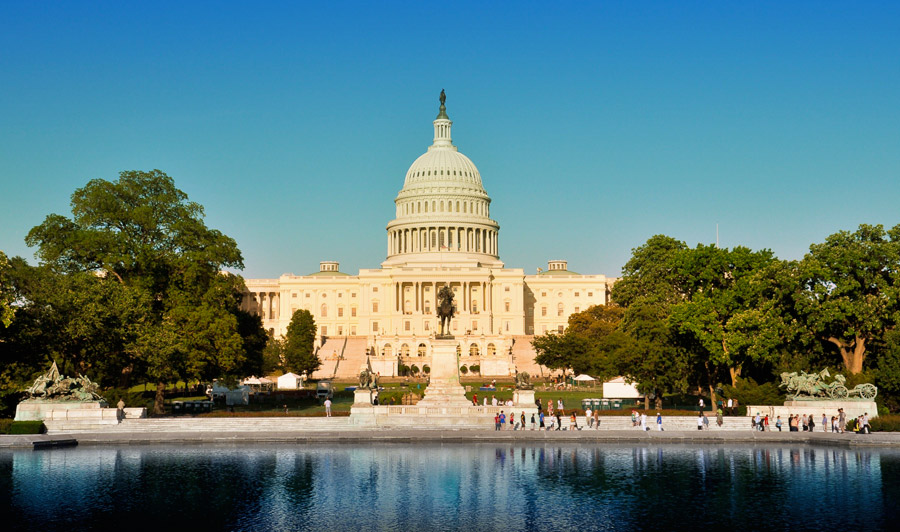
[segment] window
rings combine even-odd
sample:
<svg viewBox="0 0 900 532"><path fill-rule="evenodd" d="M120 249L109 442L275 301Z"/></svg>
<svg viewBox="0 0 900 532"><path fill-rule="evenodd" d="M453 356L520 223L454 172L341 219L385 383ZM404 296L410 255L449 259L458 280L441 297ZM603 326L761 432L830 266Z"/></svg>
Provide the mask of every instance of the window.
<svg viewBox="0 0 900 532"><path fill-rule="evenodd" d="M327 336L327 326L321 326L321 335L323 336Z"/></svg>
<svg viewBox="0 0 900 532"><path fill-rule="evenodd" d="M372 290L374 294L378 292L378 288L376 285L375 288L374 286Z"/></svg>
<svg viewBox="0 0 900 532"><path fill-rule="evenodd" d="M327 306L326 304L322 304L321 307L320 317L327 317Z"/></svg>
<svg viewBox="0 0 900 532"><path fill-rule="evenodd" d="M541 315L543 316L547 316L547 308L546 306L542 306L541 309Z"/></svg>
<svg viewBox="0 0 900 532"><path fill-rule="evenodd" d="M580 311L580 307L576 306L575 308L574 306L574 311L575 313L579 313Z"/></svg>
<svg viewBox="0 0 900 532"><path fill-rule="evenodd" d="M479 350L478 345L474 343L470 345L469 351L469 355L472 356L479 356Z"/></svg>
<svg viewBox="0 0 900 532"><path fill-rule="evenodd" d="M558 328L558 333L562 334L564 331L564 327L563 325L559 325Z"/></svg>
<svg viewBox="0 0 900 532"><path fill-rule="evenodd" d="M410 321L405 321L404 324L404 329L405 331L409 331L411 330L411 326Z"/></svg>
<svg viewBox="0 0 900 532"><path fill-rule="evenodd" d="M344 308L339 306L337 309L337 315L338 317L342 317Z"/></svg>
<svg viewBox="0 0 900 532"><path fill-rule="evenodd" d="M418 346L417 351L417 356L422 357L426 356L427 352L427 348L425 344L421 342Z"/></svg>
<svg viewBox="0 0 900 532"><path fill-rule="evenodd" d="M292 293L292 298L297 298L297 293L295 292L296 293Z"/></svg>
<svg viewBox="0 0 900 532"><path fill-rule="evenodd" d="M510 291L510 287L508 286L506 286L505 289L506 292L509 292Z"/></svg>
<svg viewBox="0 0 900 532"><path fill-rule="evenodd" d="M305 297L308 298L310 297L310 293L305 293Z"/></svg>
<svg viewBox="0 0 900 532"><path fill-rule="evenodd" d="M429 331L430 329L430 323L427 321L425 321L424 324L424 329L425 331Z"/></svg>
<svg viewBox="0 0 900 532"><path fill-rule="evenodd" d="M354 292L355 293L351 293L351 297L354 298L356 297L356 293Z"/></svg>
<svg viewBox="0 0 900 532"><path fill-rule="evenodd" d="M580 292L577 292L577 290L574 294L575 297L579 297L580 296Z"/></svg>
<svg viewBox="0 0 900 532"><path fill-rule="evenodd" d="M588 297L593 297L593 292L588 292Z"/></svg>
<svg viewBox="0 0 900 532"><path fill-rule="evenodd" d="M546 297L547 293L544 291L541 292L541 297Z"/></svg>
<svg viewBox="0 0 900 532"><path fill-rule="evenodd" d="M357 311L356 307L351 307L351 317L356 317L357 313Z"/></svg>
<svg viewBox="0 0 900 532"><path fill-rule="evenodd" d="M372 311L373 313L377 313L378 311L378 302L376 301L372 303Z"/></svg>
<svg viewBox="0 0 900 532"><path fill-rule="evenodd" d="M408 357L409 355L409 348L408 344L404 343L401 347L401 356Z"/></svg>
<svg viewBox="0 0 900 532"><path fill-rule="evenodd" d="M477 301L473 301L472 304L472 313L474 314L478 314L478 305Z"/></svg>
<svg viewBox="0 0 900 532"><path fill-rule="evenodd" d="M337 332L338 336L342 336L343 334L343 330L342 326L338 326L338 330Z"/></svg>
<svg viewBox="0 0 900 532"><path fill-rule="evenodd" d="M337 296L338 298L342 298L343 293L342 295L342 293L338 293Z"/></svg>
<svg viewBox="0 0 900 532"><path fill-rule="evenodd" d="M373 332L377 333L379 329L378 327L378 323L377 321L373 321L372 324L372 332Z"/></svg>
<svg viewBox="0 0 900 532"><path fill-rule="evenodd" d="M478 329L478 322L476 321L472 321L472 329L473 331L477 331Z"/></svg>
<svg viewBox="0 0 900 532"><path fill-rule="evenodd" d="M505 329L508 333L510 329L510 323L511 322L507 321L505 323Z"/></svg>
<svg viewBox="0 0 900 532"><path fill-rule="evenodd" d="M391 344L385 344L382 350L382 355L385 356L391 356L393 352Z"/></svg>
<svg viewBox="0 0 900 532"><path fill-rule="evenodd" d="M494 344L490 342L487 346L486 353L489 356L494 356L496 353L496 348Z"/></svg>
<svg viewBox="0 0 900 532"><path fill-rule="evenodd" d="M558 316L563 316L564 312L564 307L563 303L559 303L558 306Z"/></svg>
<svg viewBox="0 0 900 532"><path fill-rule="evenodd" d="M356 331L356 327L354 326L352 326L350 331L350 335L353 336L354 336L357 334Z"/></svg>
<svg viewBox="0 0 900 532"><path fill-rule="evenodd" d="M508 301L504 303L506 313L510 311L510 301L509 303Z"/></svg>

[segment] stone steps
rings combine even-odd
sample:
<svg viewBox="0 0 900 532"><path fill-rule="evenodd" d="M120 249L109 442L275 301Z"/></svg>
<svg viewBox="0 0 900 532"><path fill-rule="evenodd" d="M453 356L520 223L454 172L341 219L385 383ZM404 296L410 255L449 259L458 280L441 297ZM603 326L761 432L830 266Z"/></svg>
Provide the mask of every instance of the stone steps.
<svg viewBox="0 0 900 532"><path fill-rule="evenodd" d="M48 434L99 432L146 433L189 432L208 433L267 433L337 431L358 430L363 427L354 423L349 416L327 418L323 417L197 418L188 417L166 418L127 419L115 425L100 425L95 423L72 421L47 421ZM493 426L493 416L447 417L446 422L433 427L425 427L417 423L416 416L396 416L378 427L395 429L410 428L439 430L450 428L464 430L490 430ZM600 418L600 431L640 431L637 427L632 427L630 417L606 416ZM664 417L663 427L667 431L696 431L696 417ZM725 417L723 427L717 427L712 417L709 431L750 431L749 419L742 417ZM580 416L577 423L582 430L597 430L587 428L584 417ZM655 420L648 419L651 431L656 432ZM569 418L562 417L563 427L569 429ZM530 414L526 414L526 428L530 428Z"/></svg>

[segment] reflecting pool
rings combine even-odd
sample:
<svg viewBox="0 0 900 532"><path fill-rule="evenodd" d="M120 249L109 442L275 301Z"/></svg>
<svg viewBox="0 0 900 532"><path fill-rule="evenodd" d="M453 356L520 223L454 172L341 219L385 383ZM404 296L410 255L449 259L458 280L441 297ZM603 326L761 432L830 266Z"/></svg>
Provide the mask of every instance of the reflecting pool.
<svg viewBox="0 0 900 532"><path fill-rule="evenodd" d="M334 445L320 447L261 445L84 447L43 451L0 451L0 530L142 529L152 526L202 530L402 530L674 530L703 528L721 530L827 530L887 528L900 514L900 451L801 446L555 445L502 445L496 444Z"/></svg>

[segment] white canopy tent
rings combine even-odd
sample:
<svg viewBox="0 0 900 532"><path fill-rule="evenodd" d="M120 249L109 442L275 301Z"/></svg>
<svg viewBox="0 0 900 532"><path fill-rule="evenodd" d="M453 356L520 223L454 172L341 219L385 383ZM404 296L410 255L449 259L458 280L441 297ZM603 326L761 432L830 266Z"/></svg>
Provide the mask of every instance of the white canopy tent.
<svg viewBox="0 0 900 532"><path fill-rule="evenodd" d="M277 389L282 390L295 390L301 388L304 379L299 375L290 372L277 377Z"/></svg>

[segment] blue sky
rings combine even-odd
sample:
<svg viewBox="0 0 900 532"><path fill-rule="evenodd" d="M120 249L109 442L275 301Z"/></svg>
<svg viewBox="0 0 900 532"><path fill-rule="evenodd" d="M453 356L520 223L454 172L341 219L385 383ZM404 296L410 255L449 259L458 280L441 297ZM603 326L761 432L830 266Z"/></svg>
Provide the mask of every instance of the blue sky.
<svg viewBox="0 0 900 532"><path fill-rule="evenodd" d="M897 225L900 214L900 3L782 2L539 3L427 2L317 3L68 3L2 2L0 16L0 250L35 260L23 237L49 213L69 214L69 196L91 178L115 179L119 171L161 169L207 211L206 223L235 238L244 255L247 278L316 271L320 260L340 260L343 272L377 267L386 255L386 226L409 164L430 144L439 91L446 88L455 144L478 165L500 229L501 260L530 274L553 258L567 258L573 271L618 275L632 248L661 232L694 244L714 242L718 223L721 245L771 249L781 258L800 258L812 243L861 223Z"/></svg>

